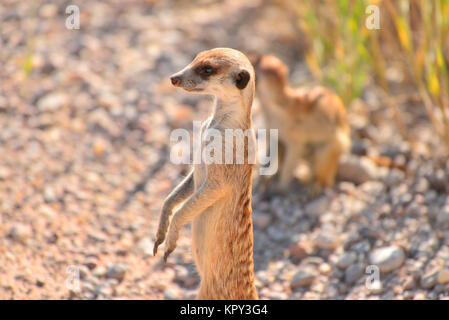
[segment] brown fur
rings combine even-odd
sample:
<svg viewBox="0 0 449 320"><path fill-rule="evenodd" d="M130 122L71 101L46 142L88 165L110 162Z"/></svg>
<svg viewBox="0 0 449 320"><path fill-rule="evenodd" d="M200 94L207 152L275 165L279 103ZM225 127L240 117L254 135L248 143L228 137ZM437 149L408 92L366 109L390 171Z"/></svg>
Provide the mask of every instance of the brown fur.
<svg viewBox="0 0 449 320"><path fill-rule="evenodd" d="M201 284L197 299L258 299L254 283L252 213L251 208L251 181L253 165L249 163L246 151L244 164L196 164L187 178L167 197L163 207L153 254L156 254L159 245L166 240L165 259L175 249L179 231L186 223L193 221L192 236L192 248L195 262L201 278ZM241 52L231 49L221 48L202 52L184 69L172 77L172 82L186 90L215 95L214 114L202 124L202 132L210 128L218 130L224 135L225 129L239 129L252 131L251 110L255 88L254 71L248 59ZM254 138L252 133L244 142L245 151L249 150L248 145ZM181 205L174 215L170 222L169 221L176 205ZM208 143L202 141L202 148ZM211 68L208 72L203 68ZM234 143L234 158L236 153Z"/></svg>
<svg viewBox="0 0 449 320"><path fill-rule="evenodd" d="M304 88L291 88L288 83L288 68L284 63L274 56L262 56L252 59L256 70L257 82L257 91L268 129L279 129L279 140L285 148L286 159L282 159L279 186L280 191L286 191L293 176L294 170L300 158L308 160L312 174L316 181L314 188L316 192L322 187L333 186L340 154L350 148L350 131L346 115L346 111L342 101L336 94L322 87Z"/></svg>

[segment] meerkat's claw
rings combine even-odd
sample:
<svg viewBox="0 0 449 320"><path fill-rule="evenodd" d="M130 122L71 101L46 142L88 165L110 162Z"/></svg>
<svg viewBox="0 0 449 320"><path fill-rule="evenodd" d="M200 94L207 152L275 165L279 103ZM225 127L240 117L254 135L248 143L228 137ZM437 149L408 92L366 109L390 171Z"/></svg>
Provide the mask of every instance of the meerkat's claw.
<svg viewBox="0 0 449 320"><path fill-rule="evenodd" d="M164 254L164 262L166 265L168 257L174 250L174 248L170 249L170 248L166 250Z"/></svg>
<svg viewBox="0 0 449 320"><path fill-rule="evenodd" d="M162 242L165 240L158 238L155 243L153 249L153 256L156 256L159 245L163 243Z"/></svg>

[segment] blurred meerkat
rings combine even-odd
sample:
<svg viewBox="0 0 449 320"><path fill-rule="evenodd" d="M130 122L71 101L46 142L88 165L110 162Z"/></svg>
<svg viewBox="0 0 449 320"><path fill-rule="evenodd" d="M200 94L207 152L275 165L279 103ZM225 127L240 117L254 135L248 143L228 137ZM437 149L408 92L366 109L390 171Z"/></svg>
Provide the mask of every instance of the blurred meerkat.
<svg viewBox="0 0 449 320"><path fill-rule="evenodd" d="M280 60L273 56L252 56L251 60L255 68L257 80L256 90L266 122L267 129L278 129L280 144L279 160L280 174L277 191L286 192L293 178L294 171L300 159L304 159L308 162L312 178L314 182L311 190L314 195L324 187L333 186L340 155L349 149L351 144L350 137L350 131L343 102L336 94L322 87L304 88L293 88L288 85L288 67Z"/></svg>
<svg viewBox="0 0 449 320"><path fill-rule="evenodd" d="M163 204L154 250L154 256L160 244L166 240L164 260L175 249L180 229L189 222L193 221L192 236L192 247L195 262L201 277L198 299L257 299L258 295L254 284L252 212L251 206L252 193L252 174L253 166L246 157L244 164L195 164L191 173L172 191ZM226 129L249 130L248 139L244 146L246 152L250 143L254 143L254 134L252 128L251 111L255 90L255 79L254 70L248 58L239 51L227 48L217 48L199 53L189 65L171 77L172 84L189 92L214 95L214 112L202 125L202 134L211 129L216 129L224 136ZM201 140L202 147L208 144Z"/></svg>

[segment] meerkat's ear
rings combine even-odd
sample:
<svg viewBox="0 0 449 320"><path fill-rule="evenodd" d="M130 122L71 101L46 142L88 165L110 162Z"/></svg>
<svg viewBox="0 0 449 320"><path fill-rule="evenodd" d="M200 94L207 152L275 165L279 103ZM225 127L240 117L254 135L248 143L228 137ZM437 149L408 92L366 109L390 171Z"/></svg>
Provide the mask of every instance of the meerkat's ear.
<svg viewBox="0 0 449 320"><path fill-rule="evenodd" d="M247 85L250 79L250 75L248 71L244 70L242 70L238 72L235 77L235 83L237 88L241 90L245 88Z"/></svg>

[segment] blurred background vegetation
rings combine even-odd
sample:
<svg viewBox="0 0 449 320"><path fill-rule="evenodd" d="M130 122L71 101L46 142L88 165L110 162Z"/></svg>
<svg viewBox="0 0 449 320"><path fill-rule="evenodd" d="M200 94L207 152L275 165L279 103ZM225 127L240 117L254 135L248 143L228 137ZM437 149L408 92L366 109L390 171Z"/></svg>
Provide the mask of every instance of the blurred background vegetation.
<svg viewBox="0 0 449 320"><path fill-rule="evenodd" d="M319 81L332 87L339 93L347 104L360 97L368 81L380 87L387 98L387 103L393 110L395 119L404 136L410 138L401 118L393 96L397 93L389 82L388 70L398 70L404 86L413 92L417 92L428 117L437 133L449 151L449 101L448 97L449 87L449 0L344 0L340 1L326 0L285 0L280 3L292 13L307 40L305 57L308 66L312 73ZM379 9L380 29L367 29L366 21L370 15L376 14L367 7L374 4Z"/></svg>

